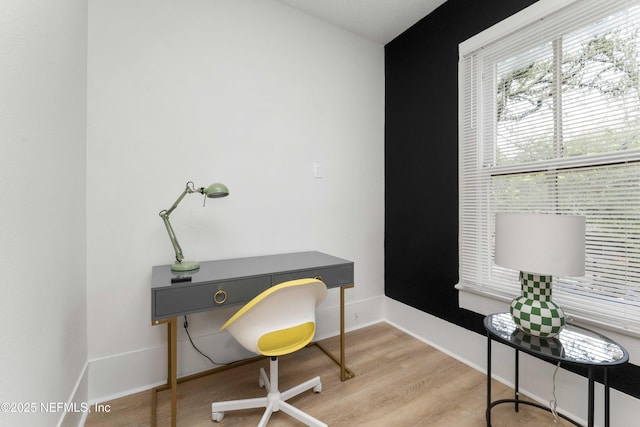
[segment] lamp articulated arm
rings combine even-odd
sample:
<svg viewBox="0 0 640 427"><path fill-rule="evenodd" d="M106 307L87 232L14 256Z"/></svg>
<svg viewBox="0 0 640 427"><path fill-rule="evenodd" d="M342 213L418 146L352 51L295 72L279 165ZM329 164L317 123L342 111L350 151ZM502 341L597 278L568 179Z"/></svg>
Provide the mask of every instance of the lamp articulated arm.
<svg viewBox="0 0 640 427"><path fill-rule="evenodd" d="M184 258L181 247L178 242L170 222L169 219L170 214L174 211L185 196L196 191L194 187L194 183L190 181L186 184L185 190L182 193L169 209L160 211L159 216L162 218L168 233L175 252L176 261L180 264Z"/></svg>
<svg viewBox="0 0 640 427"><path fill-rule="evenodd" d="M176 263L171 268L175 270L192 269L198 268L199 264L197 263L193 263L189 265L180 266L184 258L182 251L169 220L170 214L174 211L185 196L192 193L199 193L205 195L205 202L207 197L211 198L224 197L228 195L229 192L225 185L219 183L213 184L206 188L204 187L195 188L193 181L188 181L183 192L169 209L160 211L159 215L162 219L164 223L175 252Z"/></svg>
<svg viewBox="0 0 640 427"><path fill-rule="evenodd" d="M168 233L175 252L176 262L180 263L184 258L181 247L178 242L169 220L169 216L168 211L162 211L159 216L162 218Z"/></svg>

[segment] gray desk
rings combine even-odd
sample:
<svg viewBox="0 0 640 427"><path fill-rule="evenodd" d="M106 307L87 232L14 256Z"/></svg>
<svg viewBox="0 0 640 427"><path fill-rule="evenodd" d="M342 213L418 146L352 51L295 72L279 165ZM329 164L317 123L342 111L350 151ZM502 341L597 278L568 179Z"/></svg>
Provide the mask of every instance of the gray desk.
<svg viewBox="0 0 640 427"><path fill-rule="evenodd" d="M154 266L152 270L151 291L151 315L152 325L168 324L168 365L167 384L155 388L152 392L152 426L156 424L157 391L172 390L172 426L176 426L177 386L177 316L217 309L229 306L241 306L266 289L282 282L295 279L313 277L319 278L330 288L340 288L340 359L338 360L323 348L318 346L341 367L341 380L351 379L354 375L345 365L344 344L344 289L353 287L354 267L353 262L319 252L300 252L293 253L202 262L198 270L187 272L173 272L168 265ZM186 378L180 378L181 382L214 372L222 368L215 368L207 372Z"/></svg>

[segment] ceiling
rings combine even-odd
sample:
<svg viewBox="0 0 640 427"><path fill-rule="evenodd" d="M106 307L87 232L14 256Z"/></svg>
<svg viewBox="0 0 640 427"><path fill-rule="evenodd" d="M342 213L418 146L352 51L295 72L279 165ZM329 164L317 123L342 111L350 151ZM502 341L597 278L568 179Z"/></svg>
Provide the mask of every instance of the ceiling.
<svg viewBox="0 0 640 427"><path fill-rule="evenodd" d="M300 11L328 22L381 44L386 44L446 1L447 0L276 0Z"/></svg>

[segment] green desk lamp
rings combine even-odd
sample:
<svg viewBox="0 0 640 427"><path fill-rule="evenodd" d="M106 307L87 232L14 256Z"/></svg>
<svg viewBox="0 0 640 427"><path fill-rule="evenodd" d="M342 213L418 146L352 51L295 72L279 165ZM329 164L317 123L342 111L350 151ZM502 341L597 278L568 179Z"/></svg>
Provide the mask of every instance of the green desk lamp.
<svg viewBox="0 0 640 427"><path fill-rule="evenodd" d="M181 249L169 220L170 214L176 209L178 205L187 194L198 193L205 195L205 203L207 198L217 198L226 197L229 193L228 188L223 184L219 183L215 183L206 188L202 187L195 189L193 181L187 182L184 191L169 209L160 211L159 215L163 220L165 225L175 252L176 262L171 266L171 270L176 271L187 271L199 269L199 262L187 261L183 262L184 257Z"/></svg>

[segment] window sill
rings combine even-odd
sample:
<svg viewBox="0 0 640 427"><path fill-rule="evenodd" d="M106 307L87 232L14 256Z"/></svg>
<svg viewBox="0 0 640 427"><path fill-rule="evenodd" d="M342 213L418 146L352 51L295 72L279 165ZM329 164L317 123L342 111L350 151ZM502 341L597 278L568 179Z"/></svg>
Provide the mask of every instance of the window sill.
<svg viewBox="0 0 640 427"><path fill-rule="evenodd" d="M502 312L508 312L511 299L504 296L480 291L461 284L456 284L455 288L459 291L458 295L459 307L468 310L484 315ZM607 336L622 345L630 353L630 362L640 366L640 333L609 325L590 319L580 316L567 313L567 317L573 322L586 327Z"/></svg>

